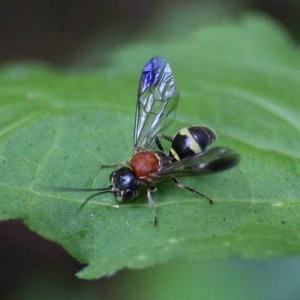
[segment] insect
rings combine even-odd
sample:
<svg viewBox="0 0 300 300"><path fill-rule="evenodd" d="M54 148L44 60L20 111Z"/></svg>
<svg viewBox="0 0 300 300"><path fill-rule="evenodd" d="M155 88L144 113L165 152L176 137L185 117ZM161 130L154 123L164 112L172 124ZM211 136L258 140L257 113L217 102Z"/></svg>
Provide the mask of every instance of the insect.
<svg viewBox="0 0 300 300"><path fill-rule="evenodd" d="M146 190L148 200L153 212L153 222L156 226L158 222L156 207L152 195L157 189L155 184L167 177L171 179L175 186L192 192L206 199L209 203L214 204L210 198L190 187L183 185L176 176L183 175L195 175L206 174L225 170L235 166L239 161L239 155L230 149L222 147L207 148L216 138L215 131L205 126L193 126L181 129L172 137L164 135L165 129L174 121L179 98L179 94L174 85L174 77L170 65L164 57L153 57L147 62L142 71L139 83L135 117L133 155L128 162L115 165L105 165L103 166L120 167L111 173L109 179L111 183L107 188L91 189L71 189L75 190L96 192L88 197L82 204L81 208L90 200L99 194L112 193L120 203L129 201L137 197L142 189ZM169 153L165 152L160 139L168 140L171 144Z"/></svg>

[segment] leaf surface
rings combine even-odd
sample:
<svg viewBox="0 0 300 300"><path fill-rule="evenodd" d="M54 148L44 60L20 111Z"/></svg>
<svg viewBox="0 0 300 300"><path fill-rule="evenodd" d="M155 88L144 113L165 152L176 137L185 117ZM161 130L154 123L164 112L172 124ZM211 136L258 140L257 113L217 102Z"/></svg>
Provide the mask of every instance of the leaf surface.
<svg viewBox="0 0 300 300"><path fill-rule="evenodd" d="M122 49L113 55L111 66L93 73L66 73L39 65L16 65L4 67L0 70L0 167L0 220L22 218L30 229L47 238L60 244L72 255L87 266L78 273L79 277L90 279L111 274L124 267L141 268L178 257L221 258L237 255L250 258L296 255L300 250L300 189L299 185L300 165L300 59L299 52L282 29L269 20L261 17L247 17L239 24L227 24L201 28L183 37L152 44L141 42ZM171 135L184 126L203 124L213 127L218 134L217 144L229 147L240 153L242 160L238 167L228 172L200 177L184 177L182 181L214 199L215 205L211 206L191 193L175 189L169 181L163 181L154 197L158 207L159 227L152 226L152 214L144 193L133 203L118 205L109 193L94 199L79 213L78 209L87 194L50 191L49 187L69 187L92 188L109 186L110 169L100 169L102 163L115 163L129 159L132 152L132 145L136 90L142 66L151 57L157 55L166 56L173 67L177 86L181 94L176 120L167 133Z"/></svg>

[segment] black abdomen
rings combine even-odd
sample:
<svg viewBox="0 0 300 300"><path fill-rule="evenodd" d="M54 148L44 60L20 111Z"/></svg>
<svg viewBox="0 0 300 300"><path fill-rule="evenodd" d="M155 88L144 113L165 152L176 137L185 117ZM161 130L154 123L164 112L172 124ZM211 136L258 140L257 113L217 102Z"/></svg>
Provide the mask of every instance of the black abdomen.
<svg viewBox="0 0 300 300"><path fill-rule="evenodd" d="M216 139L216 135L213 130L205 126L190 126L192 127L183 128L177 132L173 139L169 155L176 161L177 160L203 152L206 148L209 145Z"/></svg>

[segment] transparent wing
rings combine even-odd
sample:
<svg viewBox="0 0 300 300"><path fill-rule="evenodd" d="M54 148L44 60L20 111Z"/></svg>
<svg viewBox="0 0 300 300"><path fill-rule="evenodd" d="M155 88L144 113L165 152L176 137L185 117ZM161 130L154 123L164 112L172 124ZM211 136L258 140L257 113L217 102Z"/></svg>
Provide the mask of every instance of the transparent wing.
<svg viewBox="0 0 300 300"><path fill-rule="evenodd" d="M143 149L151 149L158 135L175 120L176 109L179 98L179 94L174 85L174 77L170 66L166 59L162 57L152 57L146 64L142 72L139 84L136 110L134 134L134 147L135 151Z"/></svg>
<svg viewBox="0 0 300 300"><path fill-rule="evenodd" d="M240 156L235 152L227 148L223 147L215 147L210 149L203 153L196 154L192 156L188 157L165 166L157 174L157 176L186 175L198 175L211 173L226 170L235 166L240 161Z"/></svg>

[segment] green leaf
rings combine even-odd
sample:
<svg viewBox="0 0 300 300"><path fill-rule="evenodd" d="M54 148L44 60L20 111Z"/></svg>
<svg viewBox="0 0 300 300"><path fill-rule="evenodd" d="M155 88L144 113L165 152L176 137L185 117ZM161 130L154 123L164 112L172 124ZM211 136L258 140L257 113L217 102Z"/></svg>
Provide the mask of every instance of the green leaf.
<svg viewBox="0 0 300 300"><path fill-rule="evenodd" d="M114 53L111 66L98 72L82 74L61 72L42 65L16 65L3 67L0 72L0 139L0 216L1 220L22 218L31 230L62 245L69 253L88 266L77 274L83 278L96 278L113 273L122 268L142 268L177 257L220 258L236 255L253 258L300 254L300 189L299 185L300 165L300 101L300 59L299 52L282 30L270 20L260 17L248 17L238 24L227 24L201 28L182 37L157 43L141 42ZM82 193L53 192L47 188L60 186L88 188L108 186L110 170L100 168L101 164L124 161L131 156L136 90L141 69L147 59L155 55L162 55L168 58L173 68L181 97L176 120L167 133L173 134L182 127L197 124L205 124L215 129L219 137L217 144L232 148L241 154L242 160L238 167L228 172L200 177L187 177L182 179L185 184L192 186L214 199L214 206L186 191L176 189L166 180L159 185L159 190L154 196L158 207L159 227L152 226L152 213L144 194L133 203L118 205L109 193L94 199L79 213L78 208L87 195Z"/></svg>

